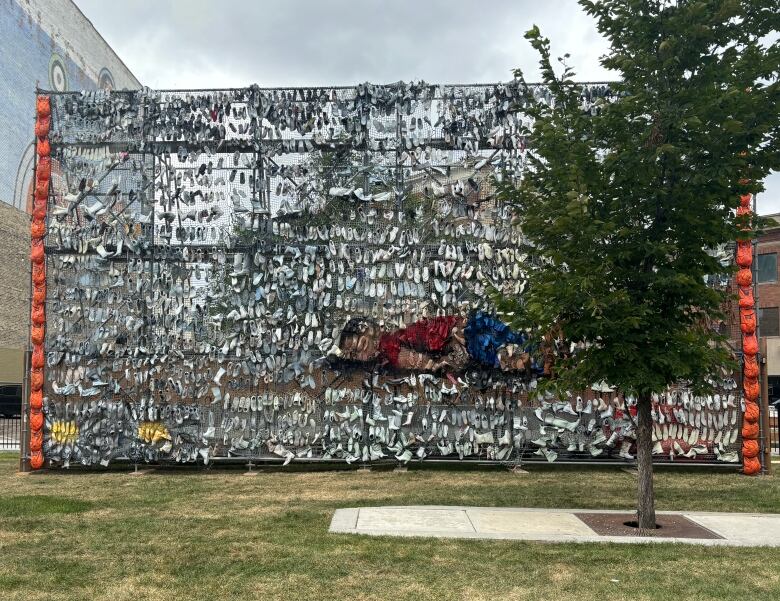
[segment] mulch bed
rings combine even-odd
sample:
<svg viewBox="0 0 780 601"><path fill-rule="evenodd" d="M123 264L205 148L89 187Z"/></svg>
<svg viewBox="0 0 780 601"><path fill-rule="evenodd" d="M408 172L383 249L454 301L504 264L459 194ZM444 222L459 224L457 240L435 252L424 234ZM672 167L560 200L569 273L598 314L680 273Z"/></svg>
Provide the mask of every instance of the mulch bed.
<svg viewBox="0 0 780 601"><path fill-rule="evenodd" d="M662 526L651 532L645 532L640 535L640 529L623 524L636 520L636 515L631 513L620 514L610 513L576 513L575 515L599 535L606 536L646 536L664 538L720 539L722 537L681 515L670 515L660 514L656 516L656 524Z"/></svg>

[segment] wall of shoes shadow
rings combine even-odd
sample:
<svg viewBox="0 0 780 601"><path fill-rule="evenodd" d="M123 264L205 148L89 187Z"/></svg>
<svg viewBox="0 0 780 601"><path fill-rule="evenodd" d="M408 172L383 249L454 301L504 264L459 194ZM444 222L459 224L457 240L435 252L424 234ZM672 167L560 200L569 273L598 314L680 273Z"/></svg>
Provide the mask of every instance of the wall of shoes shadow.
<svg viewBox="0 0 780 601"><path fill-rule="evenodd" d="M438 86L420 83L332 88L161 92L157 91L67 93L52 96L53 183L47 220L46 456L52 466L105 466L114 461L213 463L227 457L282 462L320 460L355 462L440 460L489 461L630 461L634 452L631 400L599 387L567 398L528 401L535 380L473 368L451 380L436 374L412 374L334 362L328 354L348 318L366 315L390 331L425 317L491 310L487 287L520 296L532 255L495 192L494 178L522 178L528 151L521 127L528 125L518 83L480 86ZM736 383L725 374L717 378L717 395L696 398L683 386L660 396L655 404L655 452L660 461L736 461L741 415ZM613 96L608 86L585 86L582 110L594 112ZM546 99L548 90L536 85L531 92Z"/></svg>

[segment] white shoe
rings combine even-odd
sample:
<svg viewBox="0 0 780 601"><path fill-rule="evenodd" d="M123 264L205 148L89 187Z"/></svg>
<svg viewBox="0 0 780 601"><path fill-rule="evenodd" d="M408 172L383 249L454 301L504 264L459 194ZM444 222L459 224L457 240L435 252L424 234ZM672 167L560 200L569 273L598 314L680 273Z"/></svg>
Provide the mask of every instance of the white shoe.
<svg viewBox="0 0 780 601"><path fill-rule="evenodd" d="M398 461L403 463L407 463L412 459L413 455L411 451L412 450L407 449L404 451L399 455L394 456Z"/></svg>
<svg viewBox="0 0 780 601"><path fill-rule="evenodd" d="M492 432L488 432L484 433L475 433L475 442L478 444L494 444L494 438Z"/></svg>
<svg viewBox="0 0 780 601"><path fill-rule="evenodd" d="M498 442L500 446L507 446L511 445L511 440L509 428L504 431L504 435L500 438Z"/></svg>
<svg viewBox="0 0 780 601"><path fill-rule="evenodd" d="M376 444L370 447L369 452L369 456L371 461L378 460L387 456L382 452L380 445Z"/></svg>
<svg viewBox="0 0 780 601"><path fill-rule="evenodd" d="M619 453L619 457L630 460L635 458L630 453L630 449L632 444L633 443L629 440L624 439L621 445Z"/></svg>

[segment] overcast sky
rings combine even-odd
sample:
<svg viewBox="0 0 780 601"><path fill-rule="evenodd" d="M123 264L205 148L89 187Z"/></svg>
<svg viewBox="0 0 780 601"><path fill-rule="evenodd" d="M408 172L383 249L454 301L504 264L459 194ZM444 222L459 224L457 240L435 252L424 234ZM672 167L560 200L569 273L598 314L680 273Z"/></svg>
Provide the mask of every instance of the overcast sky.
<svg viewBox="0 0 780 601"><path fill-rule="evenodd" d="M597 62L607 48L592 19L581 11L574 0L125 0L119 3L102 0L74 0L142 84L155 88L238 87L256 83L262 86L308 85L349 85L365 81L384 83L413 79L439 83L501 82L512 78L512 68L521 67L529 81L538 80L537 58L522 34L535 23L551 39L554 56L569 52L579 80L596 82L615 78ZM758 198L761 213L780 212L780 174L774 174L767 183L767 192Z"/></svg>

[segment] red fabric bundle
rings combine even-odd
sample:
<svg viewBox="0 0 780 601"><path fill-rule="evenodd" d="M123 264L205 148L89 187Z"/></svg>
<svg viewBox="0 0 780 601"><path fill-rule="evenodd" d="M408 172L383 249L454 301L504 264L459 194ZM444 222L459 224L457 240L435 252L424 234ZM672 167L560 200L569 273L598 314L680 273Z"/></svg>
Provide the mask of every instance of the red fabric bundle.
<svg viewBox="0 0 780 601"><path fill-rule="evenodd" d="M43 403L43 398L41 389L36 391L32 391L30 395L30 401L29 401L31 409L38 410L42 409Z"/></svg>
<svg viewBox="0 0 780 601"><path fill-rule="evenodd" d="M37 142L37 153L39 157L46 157L50 156L51 149L50 144L47 138L40 139L40 137Z"/></svg>
<svg viewBox="0 0 780 601"><path fill-rule="evenodd" d="M39 138L43 138L49 135L50 127L50 116L45 117L41 116L36 120L35 129L35 135Z"/></svg>
<svg viewBox="0 0 780 601"><path fill-rule="evenodd" d="M51 116L47 117L39 117L35 122L35 135L40 138L44 138L49 135L49 129L51 126Z"/></svg>
<svg viewBox="0 0 780 601"><path fill-rule="evenodd" d="M36 201L33 205L33 219L40 221L44 220L46 216L47 212L46 202L40 202Z"/></svg>
<svg viewBox="0 0 780 601"><path fill-rule="evenodd" d="M737 271L736 280L738 286L743 287L748 287L752 285L752 274L750 269L742 268Z"/></svg>
<svg viewBox="0 0 780 601"><path fill-rule="evenodd" d="M751 459L754 457L758 457L758 440L742 440L742 456Z"/></svg>
<svg viewBox="0 0 780 601"><path fill-rule="evenodd" d="M749 287L745 288L738 288L739 302L738 300L740 308L753 308L755 303L754 301L754 297L752 288Z"/></svg>
<svg viewBox="0 0 780 601"><path fill-rule="evenodd" d="M43 286L34 286L33 291L33 304L41 304L45 303L46 299L46 289L45 285Z"/></svg>
<svg viewBox="0 0 780 601"><path fill-rule="evenodd" d="M30 438L29 447L32 452L41 451L43 442L43 430L31 431Z"/></svg>
<svg viewBox="0 0 780 601"><path fill-rule="evenodd" d="M45 205L48 201L48 181L45 185L40 187L36 186L35 190L34 201L41 203Z"/></svg>
<svg viewBox="0 0 780 601"><path fill-rule="evenodd" d="M756 378L743 378L743 389L745 398L752 401L757 401L760 396L760 386Z"/></svg>
<svg viewBox="0 0 780 601"><path fill-rule="evenodd" d="M38 410L30 410L30 426L32 431L34 431L42 429L44 422L44 417L42 411Z"/></svg>
<svg viewBox="0 0 780 601"><path fill-rule="evenodd" d="M757 439L759 432L759 426L757 422L752 422L744 421L742 429L742 434L743 440Z"/></svg>
<svg viewBox="0 0 780 601"><path fill-rule="evenodd" d="M35 325L44 325L46 320L45 313L45 305L41 304L34 304L32 311L32 320Z"/></svg>
<svg viewBox="0 0 780 601"><path fill-rule="evenodd" d="M743 337L743 353L746 355L756 355L758 352L758 341L754 332L753 334L745 335Z"/></svg>
<svg viewBox="0 0 780 601"><path fill-rule="evenodd" d="M36 103L36 112L38 117L47 117L51 114L50 99L47 95L38 95Z"/></svg>
<svg viewBox="0 0 780 601"><path fill-rule="evenodd" d="M51 175L51 157L41 157L38 161L36 172L36 179L39 181L43 180L48 181Z"/></svg>
<svg viewBox="0 0 780 601"><path fill-rule="evenodd" d="M35 192L36 198L43 199L48 199L49 184L49 180L39 178L36 183Z"/></svg>
<svg viewBox="0 0 780 601"><path fill-rule="evenodd" d="M45 252L43 242L41 239L33 239L31 245L31 260L36 263L40 264L44 262L45 256Z"/></svg>
<svg viewBox="0 0 780 601"><path fill-rule="evenodd" d="M31 225L31 237L34 239L39 239L44 237L46 233L46 227L45 222L41 219L34 219Z"/></svg>
<svg viewBox="0 0 780 601"><path fill-rule="evenodd" d="M746 400L745 405L745 410L743 418L745 422L756 423L758 422L760 415L760 408L758 404L754 401L750 400Z"/></svg>
<svg viewBox="0 0 780 601"><path fill-rule="evenodd" d="M43 384L43 369L33 369L30 374L31 390L35 391L42 390Z"/></svg>
<svg viewBox="0 0 780 601"><path fill-rule="evenodd" d="M45 328L41 325L33 325L31 331L31 340L33 344L38 345L43 344L45 336ZM45 287L44 289L44 299L45 297ZM36 287L36 291L38 290Z"/></svg>
<svg viewBox="0 0 780 601"><path fill-rule="evenodd" d="M41 285L46 283L46 279L45 264L43 263L40 264L34 263L32 267L32 278L34 284Z"/></svg>
<svg viewBox="0 0 780 601"><path fill-rule="evenodd" d="M753 254L752 243L749 241L739 241L737 244L736 261L737 265L743 268L748 268L752 264Z"/></svg>
<svg viewBox="0 0 780 601"><path fill-rule="evenodd" d="M42 468L44 464L44 457L42 451L32 451L30 459L30 464L31 468L37 470Z"/></svg>
<svg viewBox="0 0 780 601"><path fill-rule="evenodd" d="M45 364L45 357L42 345L36 345L33 350L31 362L33 368L42 368Z"/></svg>
<svg viewBox="0 0 780 601"><path fill-rule="evenodd" d="M756 457L752 458L744 458L743 471L744 475L754 475L760 472L761 468L760 461Z"/></svg>
<svg viewBox="0 0 780 601"><path fill-rule="evenodd" d="M759 375L759 369L757 361L755 355L749 356L746 355L744 358L744 365L743 372L745 377L752 378L757 378Z"/></svg>
<svg viewBox="0 0 780 601"><path fill-rule="evenodd" d="M741 310L740 319L740 323L741 331L745 334L753 334L756 330L756 318L755 311L751 309Z"/></svg>

